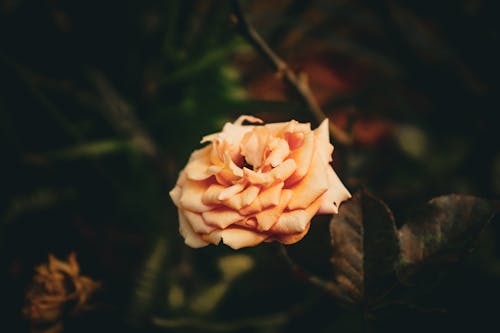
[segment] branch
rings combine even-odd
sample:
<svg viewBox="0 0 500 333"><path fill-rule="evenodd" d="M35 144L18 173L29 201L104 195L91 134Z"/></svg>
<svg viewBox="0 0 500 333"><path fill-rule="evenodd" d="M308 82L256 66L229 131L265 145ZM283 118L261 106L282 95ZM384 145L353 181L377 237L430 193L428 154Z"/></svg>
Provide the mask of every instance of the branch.
<svg viewBox="0 0 500 333"><path fill-rule="evenodd" d="M233 8L233 12L231 16L231 20L242 37L244 37L265 60L267 60L274 69L279 75L292 89L300 98L303 103L314 116L320 124L326 117L310 89L306 75L303 73L296 74L287 64L287 63L276 54L248 21L242 10L238 0L232 0L231 3ZM351 136L340 128L335 125L331 122L329 122L330 133L335 141L344 145L351 145L353 140Z"/></svg>

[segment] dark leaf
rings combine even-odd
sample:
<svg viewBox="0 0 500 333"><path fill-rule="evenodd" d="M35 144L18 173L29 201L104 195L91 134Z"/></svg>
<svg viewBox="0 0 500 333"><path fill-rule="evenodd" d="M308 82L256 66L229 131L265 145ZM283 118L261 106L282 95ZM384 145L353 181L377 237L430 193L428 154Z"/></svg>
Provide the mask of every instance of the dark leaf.
<svg viewBox="0 0 500 333"><path fill-rule="evenodd" d="M341 205L339 212L332 220L330 226L330 231L333 248L333 254L331 259L334 269L334 280L338 287L337 298L346 303L360 305L369 305L374 303L387 292L394 282L394 268L399 256L399 247L394 219L391 211L384 203L365 190L361 190L354 195L352 199Z"/></svg>
<svg viewBox="0 0 500 333"><path fill-rule="evenodd" d="M472 196L454 194L435 198L428 202L417 215L401 227L399 231L399 240L401 248L401 255L400 262L397 268L400 280L406 282L418 272L423 271L425 267L433 266L447 262L458 260L466 251L471 249L472 244L482 229L491 219L497 210L491 201Z"/></svg>

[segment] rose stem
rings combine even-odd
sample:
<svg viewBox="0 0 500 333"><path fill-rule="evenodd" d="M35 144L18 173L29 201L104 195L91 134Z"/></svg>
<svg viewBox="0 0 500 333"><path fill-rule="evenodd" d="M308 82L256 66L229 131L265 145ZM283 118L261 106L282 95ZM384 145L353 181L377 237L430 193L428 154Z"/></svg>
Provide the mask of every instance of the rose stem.
<svg viewBox="0 0 500 333"><path fill-rule="evenodd" d="M292 259L289 255L285 245L279 243L279 249L281 254L284 258L286 262L290 267L295 274L309 283L321 289L334 296L341 294L341 293L337 286L333 283L325 280L309 272L304 269Z"/></svg>
<svg viewBox="0 0 500 333"><path fill-rule="evenodd" d="M304 104L314 116L320 124L326 117L310 89L306 75L302 73L297 74L288 66L286 62L277 55L249 22L242 10L238 0L232 0L231 3L233 8L233 12L231 16L231 20L241 36L245 38L264 59L268 61L278 74L292 89L300 98ZM353 140L351 136L331 122L329 122L329 128L331 136L336 142L346 146L351 145Z"/></svg>

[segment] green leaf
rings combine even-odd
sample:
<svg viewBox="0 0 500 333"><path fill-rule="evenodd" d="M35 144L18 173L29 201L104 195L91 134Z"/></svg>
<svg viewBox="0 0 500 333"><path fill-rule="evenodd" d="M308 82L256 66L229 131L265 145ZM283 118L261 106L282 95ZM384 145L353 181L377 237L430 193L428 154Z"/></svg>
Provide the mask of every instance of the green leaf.
<svg viewBox="0 0 500 333"><path fill-rule="evenodd" d="M484 227L492 218L497 210L493 202L472 196L453 194L434 198L423 206L417 215L404 224L399 231L399 240L401 247L401 258L397 268L399 277L402 282L408 282L418 273L446 262L457 261L466 251L471 249L474 241Z"/></svg>
<svg viewBox="0 0 500 333"><path fill-rule="evenodd" d="M394 268L399 256L399 247L393 214L384 203L365 190L361 190L354 195L352 199L340 205L339 214L333 217L330 224L330 231L333 248L332 262L334 271L334 283L338 286L335 296L342 302L355 305L369 305L373 304L388 291L395 281Z"/></svg>

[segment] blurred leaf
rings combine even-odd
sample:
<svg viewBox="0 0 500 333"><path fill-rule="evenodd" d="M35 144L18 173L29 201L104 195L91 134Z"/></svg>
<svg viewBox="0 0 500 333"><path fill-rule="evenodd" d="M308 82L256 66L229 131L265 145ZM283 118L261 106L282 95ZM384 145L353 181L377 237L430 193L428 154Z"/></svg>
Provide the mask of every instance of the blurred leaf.
<svg viewBox="0 0 500 333"><path fill-rule="evenodd" d="M223 274L224 280L229 281L233 280L242 274L243 274L252 269L254 264L253 260L250 256L241 254L239 255L232 255L223 257L219 259L218 265Z"/></svg>
<svg viewBox="0 0 500 333"><path fill-rule="evenodd" d="M23 214L46 209L62 202L65 202L74 199L76 196L75 190L69 189L39 188L31 193L13 198L2 219L4 223L10 223Z"/></svg>
<svg viewBox="0 0 500 333"><path fill-rule="evenodd" d="M159 289L163 281L163 276L162 272L165 266L165 262L168 251L168 246L167 241L164 237L160 237L156 242L151 253L145 262L141 272L140 273L133 294L129 312L131 321L137 323L145 319L152 309L157 296L159 293Z"/></svg>
<svg viewBox="0 0 500 333"><path fill-rule="evenodd" d="M399 277L404 283L412 278L415 274L435 265L457 260L470 248L482 229L492 218L497 210L491 201L472 196L452 194L435 198L428 202L421 210L418 215L409 220L399 231L399 238L401 249L401 258L397 268Z"/></svg>
<svg viewBox="0 0 500 333"><path fill-rule="evenodd" d="M389 208L381 201L365 190L360 190L351 199L340 206L339 214L333 217L330 224L330 231L333 250L331 261L334 267L334 280L338 287L338 291L335 296L345 303L357 305L371 305L391 287L394 281L393 277L394 267L399 255L399 248L394 218Z"/></svg>
<svg viewBox="0 0 500 333"><path fill-rule="evenodd" d="M129 141L109 139L100 141L90 142L73 146L69 148L53 151L43 154L26 154L26 159L33 161L42 161L46 159L51 159L70 160L84 158L98 158L107 155L126 151L130 151L134 149L133 143Z"/></svg>
<svg viewBox="0 0 500 333"><path fill-rule="evenodd" d="M204 55L197 59L193 60L187 64L166 76L161 82L162 85L166 85L171 84L184 79L189 78L201 72L206 69L214 66L219 61L223 60L231 54L235 52L235 48L239 42L236 40L226 45L216 48L207 51Z"/></svg>
<svg viewBox="0 0 500 333"><path fill-rule="evenodd" d="M249 255L232 255L223 257L219 259L218 266L222 273L222 281L215 284L204 290L194 298L191 304L191 309L197 313L208 313L215 309L218 304L232 284L237 278L251 269L254 264L253 260Z"/></svg>

